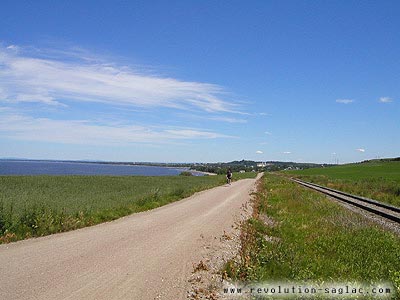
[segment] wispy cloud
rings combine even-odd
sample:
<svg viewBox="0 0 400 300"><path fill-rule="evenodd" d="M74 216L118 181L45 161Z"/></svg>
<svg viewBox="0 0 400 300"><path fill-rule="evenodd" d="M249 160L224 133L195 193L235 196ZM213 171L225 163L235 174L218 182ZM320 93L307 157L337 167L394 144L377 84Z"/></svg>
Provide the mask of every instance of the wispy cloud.
<svg viewBox="0 0 400 300"><path fill-rule="evenodd" d="M256 154L263 154L263 151L258 150L257 149Z"/></svg>
<svg viewBox="0 0 400 300"><path fill-rule="evenodd" d="M336 102L338 103L345 104L349 104L354 102L356 100L350 99L337 99Z"/></svg>
<svg viewBox="0 0 400 300"><path fill-rule="evenodd" d="M284 154L289 154L293 153L289 151L285 151L285 152L282 153Z"/></svg>
<svg viewBox="0 0 400 300"><path fill-rule="evenodd" d="M380 97L379 102L382 103L389 103L393 102L393 99L389 97Z"/></svg>
<svg viewBox="0 0 400 300"><path fill-rule="evenodd" d="M268 131L263 132L267 135L272 135L272 133Z"/></svg>
<svg viewBox="0 0 400 300"><path fill-rule="evenodd" d="M48 105L68 105L70 101L91 102L98 102L110 105L120 105L140 107L165 107L186 110L199 110L207 112L237 112L238 104L223 99L228 93L220 86L213 84L181 80L173 78L154 75L150 75L140 69L117 65L112 62L89 60L84 57L78 57L80 52L74 52L74 58L68 57L68 51L64 53L64 57L59 55L53 58L43 57L39 58L29 53L24 53L18 46L12 45L5 48L0 48L0 88L2 92L2 99L11 102L36 102Z"/></svg>
<svg viewBox="0 0 400 300"><path fill-rule="evenodd" d="M6 49L11 50L16 52L20 50L20 48L18 46L14 45L10 45L6 47Z"/></svg>
<svg viewBox="0 0 400 300"><path fill-rule="evenodd" d="M356 151L363 153L365 152L365 149L361 148L357 148L359 149L356 149Z"/></svg>
<svg viewBox="0 0 400 300"><path fill-rule="evenodd" d="M192 120L207 121L213 121L230 123L243 124L248 122L247 120L243 118L239 118L221 115L219 114L215 114L217 115L201 112L197 114L185 112L178 112L174 114L174 115L180 118L183 118L192 121Z"/></svg>
<svg viewBox="0 0 400 300"><path fill-rule="evenodd" d="M242 124L247 123L247 120L243 119L234 118L228 117L211 117L207 119L211 120L224 122L231 123L240 123Z"/></svg>
<svg viewBox="0 0 400 300"><path fill-rule="evenodd" d="M154 126L150 126L123 124L119 124L114 122L100 123L94 121L80 120L56 120L48 118L36 118L26 115L9 113L6 111L0 115L0 136L18 140L50 142L72 144L97 145L124 145L132 143L169 143L181 140L200 139L233 138L233 137L207 130L188 128L171 128L161 129Z"/></svg>

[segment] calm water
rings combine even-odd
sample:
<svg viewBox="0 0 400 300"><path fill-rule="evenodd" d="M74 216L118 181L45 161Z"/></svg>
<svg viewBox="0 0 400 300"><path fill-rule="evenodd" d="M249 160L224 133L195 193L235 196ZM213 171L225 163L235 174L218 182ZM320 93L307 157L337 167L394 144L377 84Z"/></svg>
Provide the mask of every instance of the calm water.
<svg viewBox="0 0 400 300"><path fill-rule="evenodd" d="M112 164L86 163L65 162L49 161L18 161L0 160L0 175L116 175L118 176L122 175L127 176L132 175L155 176L169 176L178 175L186 169L181 169L164 167L142 166L136 166Z"/></svg>

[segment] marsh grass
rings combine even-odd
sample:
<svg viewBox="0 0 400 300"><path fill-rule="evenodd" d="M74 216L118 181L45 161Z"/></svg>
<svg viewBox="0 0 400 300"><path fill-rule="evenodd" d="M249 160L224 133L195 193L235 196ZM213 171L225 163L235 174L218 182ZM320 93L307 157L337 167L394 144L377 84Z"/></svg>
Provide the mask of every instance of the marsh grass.
<svg viewBox="0 0 400 300"><path fill-rule="evenodd" d="M241 248L238 260L229 262L225 268L225 272L233 279L248 282L279 281L302 281L323 282L332 281L341 282L354 281L370 283L384 281L389 281L394 285L400 296L400 238L359 215L343 208L334 202L319 194L301 187L284 178L268 174L259 189L257 198L255 202L256 212L251 219L242 224Z"/></svg>

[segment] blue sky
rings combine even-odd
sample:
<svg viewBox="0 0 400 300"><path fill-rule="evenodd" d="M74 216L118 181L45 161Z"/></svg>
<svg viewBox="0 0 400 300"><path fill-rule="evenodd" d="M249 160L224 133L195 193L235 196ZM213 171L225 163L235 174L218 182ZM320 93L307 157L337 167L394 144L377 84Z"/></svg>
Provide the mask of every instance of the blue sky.
<svg viewBox="0 0 400 300"><path fill-rule="evenodd" d="M211 162L243 159L309 162L350 162L379 157L400 156L400 3L396 1L58 1L1 1L0 6L0 157L12 157L48 159L79 159L125 161L188 162Z"/></svg>

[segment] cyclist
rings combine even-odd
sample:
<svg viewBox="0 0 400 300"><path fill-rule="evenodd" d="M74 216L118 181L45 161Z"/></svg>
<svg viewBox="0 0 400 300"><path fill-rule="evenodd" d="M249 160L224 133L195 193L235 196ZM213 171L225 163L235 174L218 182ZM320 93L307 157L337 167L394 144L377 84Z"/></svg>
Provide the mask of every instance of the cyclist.
<svg viewBox="0 0 400 300"><path fill-rule="evenodd" d="M227 182L230 186L232 177L232 172L230 168L228 168L226 178L227 178Z"/></svg>

